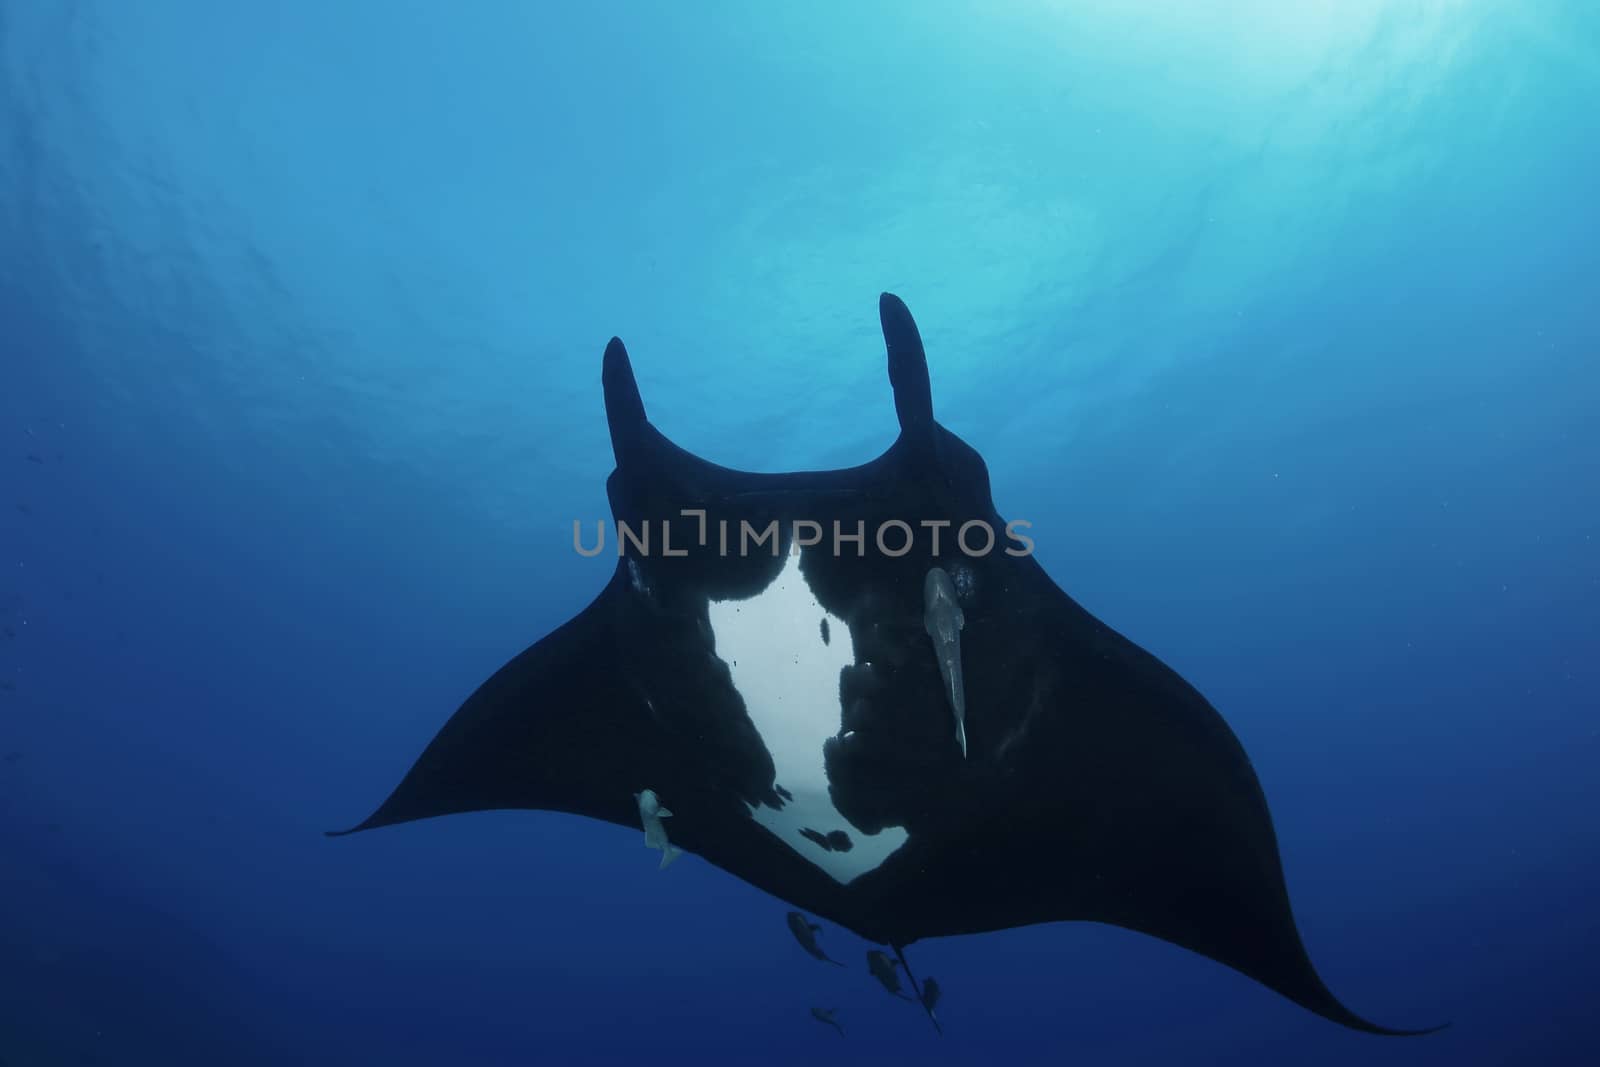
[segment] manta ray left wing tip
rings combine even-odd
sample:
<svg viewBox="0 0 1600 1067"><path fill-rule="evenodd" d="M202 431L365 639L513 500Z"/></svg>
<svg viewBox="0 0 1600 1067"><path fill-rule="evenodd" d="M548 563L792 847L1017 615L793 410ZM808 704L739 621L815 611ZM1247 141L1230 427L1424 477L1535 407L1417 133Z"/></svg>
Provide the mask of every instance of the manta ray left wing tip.
<svg viewBox="0 0 1600 1067"><path fill-rule="evenodd" d="M326 830L322 832L324 837L335 838L351 835L386 824L378 820L376 812L373 816L355 825L340 830Z"/></svg>

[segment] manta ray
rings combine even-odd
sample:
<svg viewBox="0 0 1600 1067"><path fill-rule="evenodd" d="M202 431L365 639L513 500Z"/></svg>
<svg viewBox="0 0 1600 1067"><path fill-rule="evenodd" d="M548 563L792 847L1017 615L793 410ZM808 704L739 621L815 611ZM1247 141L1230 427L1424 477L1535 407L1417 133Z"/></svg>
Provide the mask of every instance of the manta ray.
<svg viewBox="0 0 1600 1067"><path fill-rule="evenodd" d="M345 834L426 818L499 808L567 812L638 829L642 789L671 809L671 842L775 897L897 951L918 940L1073 919L1114 925L1162 939L1234 969L1330 1021L1373 1034L1408 1034L1360 1018L1332 994L1311 963L1293 918L1266 796L1240 743L1211 703L1167 665L1083 609L1050 578L1031 552L1031 539L997 515L981 455L935 419L924 343L905 303L885 292L879 308L900 435L876 460L844 470L758 474L717 466L674 445L648 419L625 347L614 337L604 351L601 377L615 466L606 483L618 563L606 587L577 615L505 664L464 701L374 814Z"/></svg>

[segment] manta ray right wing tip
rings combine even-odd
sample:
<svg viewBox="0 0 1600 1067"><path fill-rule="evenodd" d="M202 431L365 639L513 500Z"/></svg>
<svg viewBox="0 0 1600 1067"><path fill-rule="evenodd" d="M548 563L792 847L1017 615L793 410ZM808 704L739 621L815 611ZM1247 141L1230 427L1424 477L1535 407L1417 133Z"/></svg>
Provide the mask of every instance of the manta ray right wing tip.
<svg viewBox="0 0 1600 1067"><path fill-rule="evenodd" d="M1429 1027L1417 1029L1400 1029L1380 1027L1373 1027L1371 1031L1381 1036L1410 1037L1427 1036L1448 1029L1453 1025L1450 1021L1441 1024Z"/></svg>
<svg viewBox="0 0 1600 1067"><path fill-rule="evenodd" d="M1335 1000L1333 1007L1302 1004L1333 1022L1353 1030L1386 1037L1418 1037L1434 1034L1452 1027L1450 1022L1422 1028L1392 1028L1379 1025L1351 1011Z"/></svg>

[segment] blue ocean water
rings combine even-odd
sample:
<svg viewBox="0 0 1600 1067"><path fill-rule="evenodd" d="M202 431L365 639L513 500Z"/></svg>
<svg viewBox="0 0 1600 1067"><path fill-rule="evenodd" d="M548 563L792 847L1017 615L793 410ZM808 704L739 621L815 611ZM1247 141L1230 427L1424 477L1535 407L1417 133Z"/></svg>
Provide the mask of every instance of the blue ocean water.
<svg viewBox="0 0 1600 1067"><path fill-rule="evenodd" d="M0 0L0 1050L3 1064L585 1064L589 1063L1582 1064L1600 1062L1600 493L1599 18L1580 0L625 5L584 10L512 2L225 5L194 0ZM1431 1038L1381 1039L1340 1030L1216 963L1118 928L1062 923L912 945L912 964L944 985L944 1039L860 972L814 966L782 926L783 905L692 856L661 874L635 831L551 813L501 812L434 820L335 841L320 833L364 818L468 692L501 663L588 603L615 563L570 552L571 521L605 516L610 454L599 388L600 351L613 333L626 339L653 422L685 448L731 466L769 471L850 465L878 454L897 432L874 310L882 289L906 298L926 339L939 418L987 457L1001 514L1033 521L1040 562L1083 605L1173 665L1219 708L1248 750L1272 806L1295 912L1316 966L1351 1008L1390 1026L1454 1025ZM837 1007L845 1040L808 1017L811 1004ZM867 946L833 929L829 946L854 962Z"/></svg>

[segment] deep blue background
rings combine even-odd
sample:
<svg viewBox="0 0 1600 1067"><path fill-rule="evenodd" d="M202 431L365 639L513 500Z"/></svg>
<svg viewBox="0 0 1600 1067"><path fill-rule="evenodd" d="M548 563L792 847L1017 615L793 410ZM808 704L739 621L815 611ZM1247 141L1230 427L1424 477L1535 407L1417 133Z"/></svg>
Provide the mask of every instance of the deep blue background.
<svg viewBox="0 0 1600 1067"><path fill-rule="evenodd" d="M1484 1064L1597 1062L1600 989L1600 423L1599 18L1580 1L613 5L564 17L531 3L0 0L0 679L0 890L0 1058L9 1064L672 1063ZM504 660L588 602L608 567L570 552L570 521L602 516L610 460L597 377L605 339L627 339L653 421L682 445L725 464L777 471L868 460L896 432L874 309L883 288L907 299L927 339L939 417L987 456L1001 513L1034 522L1040 561L1082 604L1168 661L1213 699L1250 751L1275 813L1290 888L1312 957L1353 1009L1390 1025L1456 1024L1435 1038L1387 1041L1341 1031L1216 964L1125 931L1069 923L914 945L912 963L945 985L946 1040L864 976L806 961L782 925L783 906L691 856L662 874L634 831L540 812L462 816L334 842L319 834L367 815L459 701ZM808 1018L817 1003L838 1006L846 1042ZM865 947L833 929L827 943L853 963Z"/></svg>

